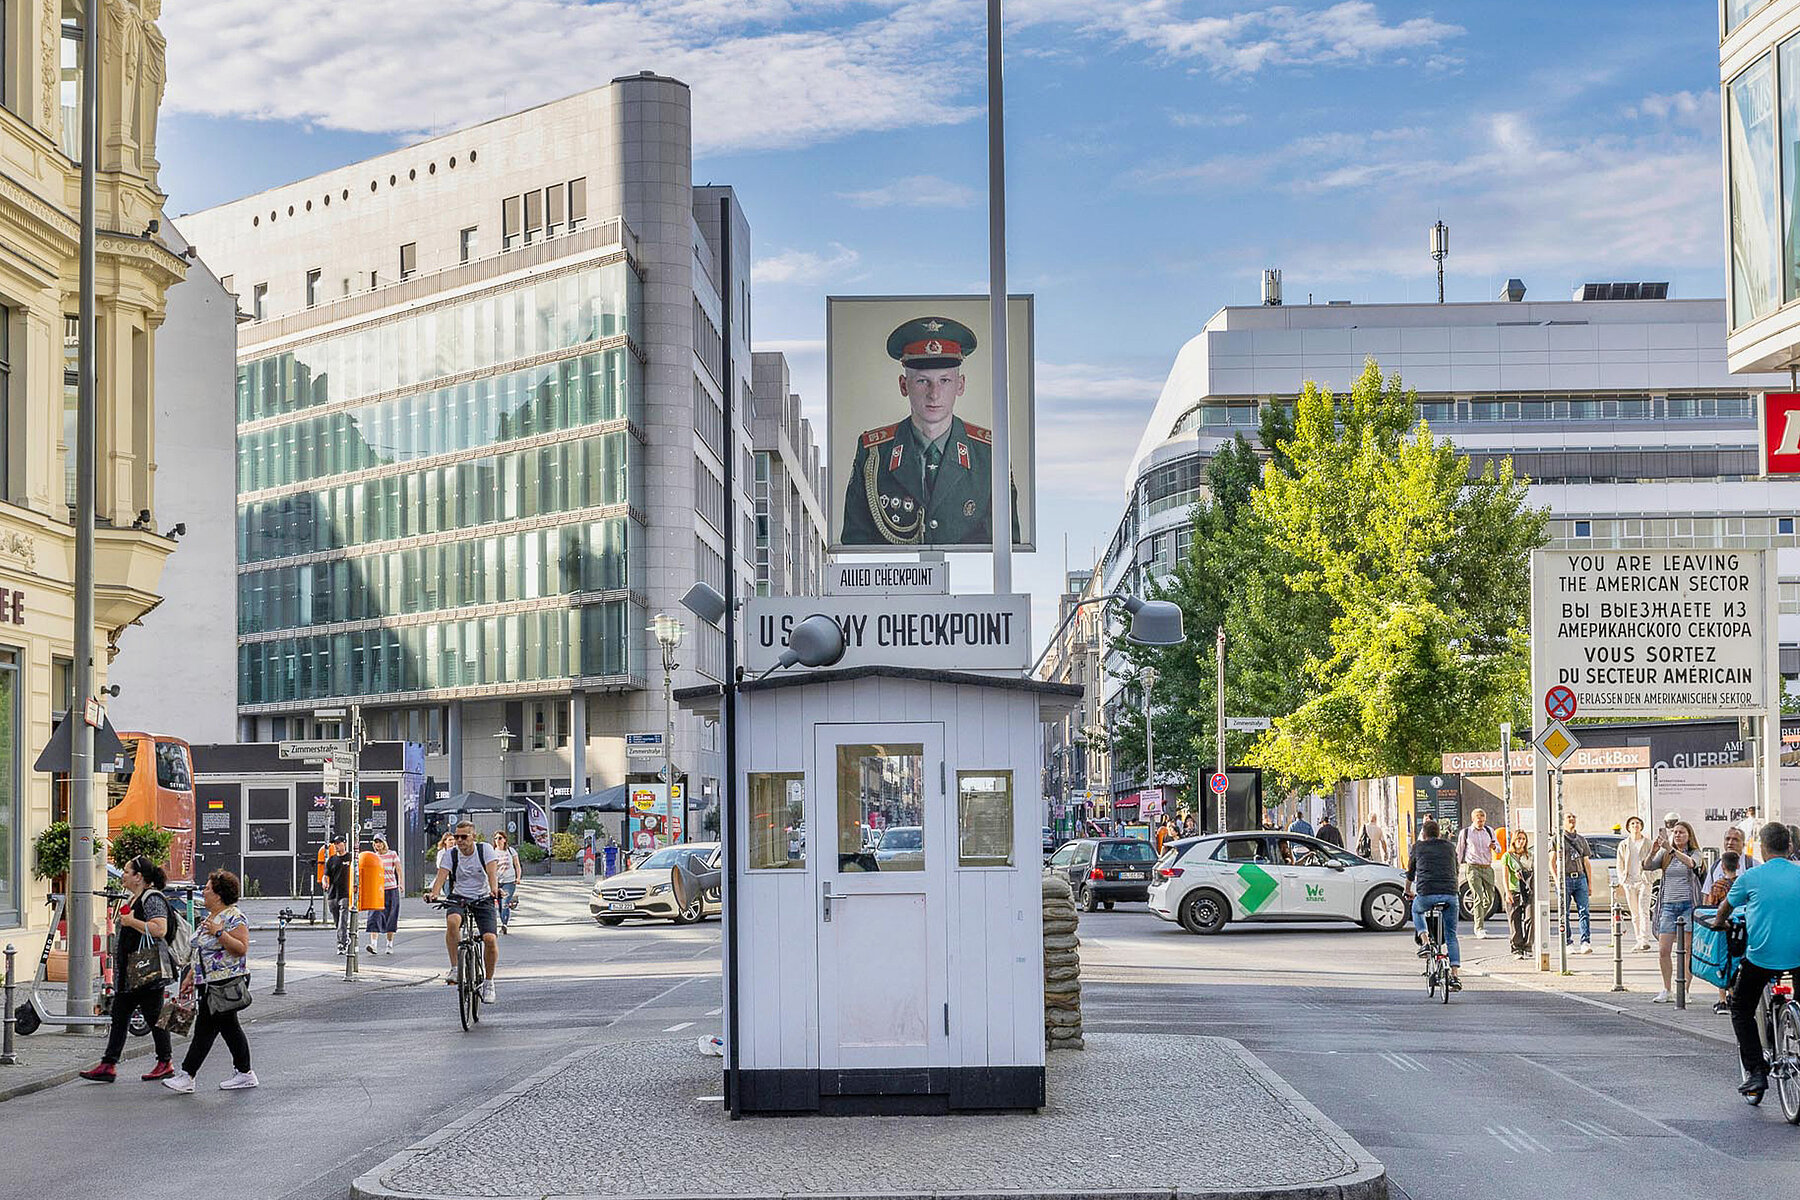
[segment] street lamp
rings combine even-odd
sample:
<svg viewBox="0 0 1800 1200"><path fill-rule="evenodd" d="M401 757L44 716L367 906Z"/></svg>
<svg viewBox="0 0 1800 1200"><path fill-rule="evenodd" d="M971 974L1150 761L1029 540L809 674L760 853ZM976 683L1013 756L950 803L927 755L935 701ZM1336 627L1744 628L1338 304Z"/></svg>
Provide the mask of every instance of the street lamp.
<svg viewBox="0 0 1800 1200"><path fill-rule="evenodd" d="M1144 666L1138 674L1145 690L1146 758L1147 790L1156 786L1156 777L1154 767L1153 719L1153 704L1152 695L1154 686L1160 674L1154 666ZM1140 798L1139 815L1149 830L1148 814L1144 810L1143 798Z"/></svg>
<svg viewBox="0 0 1800 1200"><path fill-rule="evenodd" d="M505 756L510 750L515 735L503 721L502 727L493 735L498 749L498 787L501 797L503 819L509 814L507 787L505 776ZM514 842L514 830L507 829L509 848ZM529 829L529 812L528 807L525 811L524 825Z"/></svg>
<svg viewBox="0 0 1800 1200"><path fill-rule="evenodd" d="M675 770L673 764L673 732L672 675L678 665L676 653L682 641L684 630L680 620L667 614L658 613L649 629L653 632L661 648L663 670L665 679L665 750L664 777L666 790L668 818L672 825L676 814L673 799L675 783ZM681 840L687 840L687 807L684 789L681 819ZM671 844L677 841L673 827L668 830Z"/></svg>

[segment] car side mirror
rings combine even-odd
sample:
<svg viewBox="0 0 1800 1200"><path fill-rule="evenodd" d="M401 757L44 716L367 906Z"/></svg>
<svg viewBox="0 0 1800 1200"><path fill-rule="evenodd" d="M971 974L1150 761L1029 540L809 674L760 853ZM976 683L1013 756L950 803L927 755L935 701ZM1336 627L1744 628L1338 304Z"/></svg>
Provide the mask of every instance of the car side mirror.
<svg viewBox="0 0 1800 1200"><path fill-rule="evenodd" d="M1330 869L1339 872L1343 872L1346 868L1345 864L1337 861L1331 861L1326 864Z"/></svg>

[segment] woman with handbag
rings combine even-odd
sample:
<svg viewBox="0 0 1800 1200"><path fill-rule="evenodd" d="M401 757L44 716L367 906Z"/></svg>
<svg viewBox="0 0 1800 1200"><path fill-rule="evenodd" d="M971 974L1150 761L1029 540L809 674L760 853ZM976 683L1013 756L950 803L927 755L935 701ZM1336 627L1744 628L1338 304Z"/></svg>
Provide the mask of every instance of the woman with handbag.
<svg viewBox="0 0 1800 1200"><path fill-rule="evenodd" d="M237 1013L249 1004L247 952L249 945L247 920L235 905L241 891L237 876L221 869L210 874L202 894L208 915L193 934L192 979L198 991L197 1012L191 1043L178 1072L163 1080L164 1086L181 1094L194 1092L194 1076L206 1058L216 1038L222 1035L232 1057L235 1073L219 1084L220 1090L238 1090L258 1087L258 1080L251 1068L249 1046Z"/></svg>
<svg viewBox="0 0 1800 1200"><path fill-rule="evenodd" d="M1506 905L1510 938L1508 947L1515 958L1525 959L1530 955L1533 938L1533 867L1529 835L1523 832L1513 832L1502 860L1506 881Z"/></svg>
<svg viewBox="0 0 1800 1200"><path fill-rule="evenodd" d="M164 986L174 974L165 942L172 918L169 903L160 890L166 882L165 872L150 859L139 854L127 862L122 870L122 883L131 896L121 907L116 920L118 930L116 971L123 977L123 985L113 994L109 1037L99 1063L78 1074L87 1081L110 1083L116 1079L116 1066L123 1050L132 1013L141 1011L150 1027L157 1059L151 1071L140 1076L145 1082L172 1076L170 1032L156 1024L164 999Z"/></svg>

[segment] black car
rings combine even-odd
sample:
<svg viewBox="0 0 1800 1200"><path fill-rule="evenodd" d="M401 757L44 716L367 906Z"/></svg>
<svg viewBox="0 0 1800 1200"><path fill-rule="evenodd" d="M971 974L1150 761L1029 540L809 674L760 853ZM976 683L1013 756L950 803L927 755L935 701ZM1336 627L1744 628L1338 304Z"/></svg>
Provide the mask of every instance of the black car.
<svg viewBox="0 0 1800 1200"><path fill-rule="evenodd" d="M1066 877L1077 902L1086 911L1091 912L1102 905L1110 910L1117 901L1146 901L1156 860L1155 848L1146 840L1128 838L1084 838L1070 841L1058 849L1045 864L1045 870Z"/></svg>

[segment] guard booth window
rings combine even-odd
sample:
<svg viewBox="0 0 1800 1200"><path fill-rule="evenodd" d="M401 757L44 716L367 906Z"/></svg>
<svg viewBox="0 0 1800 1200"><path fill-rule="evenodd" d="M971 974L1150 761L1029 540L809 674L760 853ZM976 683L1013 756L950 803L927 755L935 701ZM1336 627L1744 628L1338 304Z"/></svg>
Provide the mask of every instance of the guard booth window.
<svg viewBox="0 0 1800 1200"><path fill-rule="evenodd" d="M806 865L806 834L804 816L805 785L803 773L751 773L748 778L749 847L748 866L751 870L804 869Z"/></svg>
<svg viewBox="0 0 1800 1200"><path fill-rule="evenodd" d="M924 871L925 850L923 821L924 787L924 746L918 743L879 745L842 745L837 748L838 861L840 871Z"/></svg>
<svg viewBox="0 0 1800 1200"><path fill-rule="evenodd" d="M1013 791L1011 771L957 771L958 825L958 867L1010 867L1013 863Z"/></svg>

